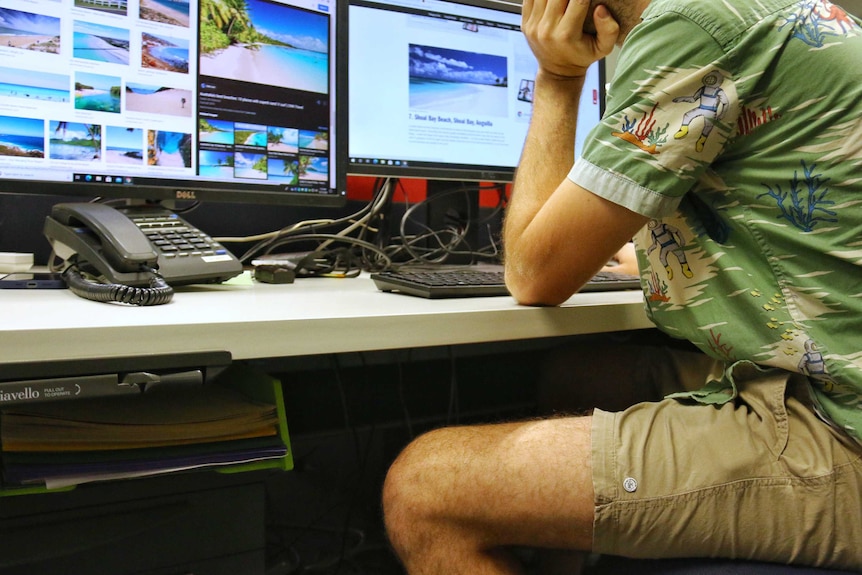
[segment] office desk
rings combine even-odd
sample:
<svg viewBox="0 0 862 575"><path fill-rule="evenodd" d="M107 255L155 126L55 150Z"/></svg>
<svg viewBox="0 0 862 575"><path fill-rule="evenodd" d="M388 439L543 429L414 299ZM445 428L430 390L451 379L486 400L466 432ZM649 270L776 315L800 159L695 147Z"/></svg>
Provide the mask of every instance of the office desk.
<svg viewBox="0 0 862 575"><path fill-rule="evenodd" d="M254 359L504 341L652 328L644 310L640 291L576 294L560 307L543 308L519 306L510 296L437 300L380 292L366 275L350 279L303 278L292 284L274 285L253 283L181 287L168 305L142 307L94 302L79 298L68 290L3 290L0 294L0 377L3 363L174 354L202 351L229 351L234 359Z"/></svg>
<svg viewBox="0 0 862 575"><path fill-rule="evenodd" d="M304 364L314 355L501 342L650 328L640 292L577 294L559 308L535 308L520 306L510 297L433 300L380 292L367 275L351 279L307 278L285 285L254 284L247 279L234 284L178 288L171 304L145 307L87 301L66 290L0 290L0 380L24 366L55 370L88 363L107 370L114 360L146 365L157 355L186 359L195 352L229 352L234 360L293 358ZM0 546L0 571L23 575L35 572L57 575L70 572L163 573L192 571L214 575L265 572L264 487L261 478L242 474L205 474L209 486L204 490L196 474L177 474L128 483L112 482L83 486L70 492L6 498L0 514L0 526L7 535ZM79 530L81 524L90 526L87 537L93 547L57 551L53 546L55 530ZM144 536L124 527L131 523L143 525L179 502L187 514ZM235 531L221 527L241 521L246 539L232 540L230 549L218 536ZM121 531L130 535L121 545L115 545L113 521L123 521ZM20 542L45 542L32 548ZM301 503L288 498L290 510ZM247 514L242 518L235 507L239 506ZM280 478L287 486L293 477ZM50 369L43 362L56 362Z"/></svg>

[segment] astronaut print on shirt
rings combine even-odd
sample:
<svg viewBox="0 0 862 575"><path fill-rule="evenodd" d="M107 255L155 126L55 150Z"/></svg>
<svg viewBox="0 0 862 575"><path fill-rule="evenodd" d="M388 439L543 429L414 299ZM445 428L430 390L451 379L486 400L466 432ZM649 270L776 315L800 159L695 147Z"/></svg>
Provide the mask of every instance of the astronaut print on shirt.
<svg viewBox="0 0 862 575"><path fill-rule="evenodd" d="M862 88L818 97L810 85L831 85L844 65L858 68L862 31L858 22L827 0L775 1L766 6L730 0L713 8L715 42L704 42L703 55L691 49L669 65L651 61L646 33L634 61L642 66L613 81L632 86L604 121L612 127L601 138L602 149L584 153L587 160L609 171L626 164L633 184L631 193L659 194L679 201L678 207L651 219L636 238L649 314L658 326L672 335L688 339L704 351L729 363L744 360L808 375L818 406L831 420L862 441L862 239ZM650 31L690 37L692 22L669 18ZM659 0L648 11L685 13L684 2ZM734 46L729 38L736 25L746 45ZM822 58L832 50L837 57Z"/></svg>
<svg viewBox="0 0 862 575"><path fill-rule="evenodd" d="M695 152L702 152L710 134L714 128L725 116L730 106L730 98L721 87L726 75L718 70L694 70L689 73L683 70L665 71L667 76L683 77L687 86L691 77L701 76L702 85L688 95L682 95L672 98L671 102L693 104L694 106L685 106L686 110L681 119L676 119L679 115L679 107L664 106L657 115L658 104L654 104L649 110L630 118L626 115L619 131L614 132L613 135L637 146L642 150L654 155L661 153L661 149L668 139L668 129L674 121L678 128L673 138L678 140L688 137L693 121L698 124L699 133L693 145ZM656 76L655 80L665 79Z"/></svg>
<svg viewBox="0 0 862 575"><path fill-rule="evenodd" d="M710 66L706 68L682 69L665 69L650 77L650 84L643 84L640 89L648 92L651 88L657 90L665 98L638 105L623 114L617 130L613 131L613 136L637 147L642 153L638 154L638 160L653 164L658 168L676 172L683 178L695 171L697 163L703 163L720 151L734 126L736 111L730 103L738 101L734 85L730 82L725 83L726 72ZM668 97L664 91L671 84L677 95ZM672 140L684 141L683 145L666 146Z"/></svg>

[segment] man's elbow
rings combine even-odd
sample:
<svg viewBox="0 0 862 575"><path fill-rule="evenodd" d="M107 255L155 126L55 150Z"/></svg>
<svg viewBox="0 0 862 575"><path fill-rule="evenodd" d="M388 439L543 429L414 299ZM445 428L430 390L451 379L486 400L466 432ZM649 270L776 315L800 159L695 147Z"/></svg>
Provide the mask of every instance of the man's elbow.
<svg viewBox="0 0 862 575"><path fill-rule="evenodd" d="M530 306L556 306L561 304L568 299L571 294L562 292L558 290L549 289L550 284L543 281L539 278L527 277L507 270L506 275L506 285L510 293L519 304Z"/></svg>

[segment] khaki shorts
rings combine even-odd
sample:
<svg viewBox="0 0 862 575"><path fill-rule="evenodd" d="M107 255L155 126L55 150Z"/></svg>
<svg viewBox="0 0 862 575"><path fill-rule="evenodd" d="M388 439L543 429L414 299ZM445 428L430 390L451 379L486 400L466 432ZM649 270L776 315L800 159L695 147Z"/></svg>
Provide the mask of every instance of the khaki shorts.
<svg viewBox="0 0 862 575"><path fill-rule="evenodd" d="M749 379L738 385L739 398L720 407L666 399L656 403L641 403L617 414L596 410L593 421L593 479L596 496L594 552L642 558L675 557L725 557L862 570L862 451L853 441L827 427L799 398L806 383L798 376L780 372L752 372Z"/></svg>

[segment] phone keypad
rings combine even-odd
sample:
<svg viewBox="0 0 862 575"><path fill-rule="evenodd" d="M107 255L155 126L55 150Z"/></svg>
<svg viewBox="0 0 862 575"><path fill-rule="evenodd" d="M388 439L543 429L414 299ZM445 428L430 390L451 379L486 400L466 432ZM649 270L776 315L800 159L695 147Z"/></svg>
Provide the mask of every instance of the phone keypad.
<svg viewBox="0 0 862 575"><path fill-rule="evenodd" d="M174 214L166 214L162 215L130 216L132 220L143 232L154 246L164 257L171 258L197 256L210 256L228 254L227 250L223 246L201 231L189 225L178 216Z"/></svg>

